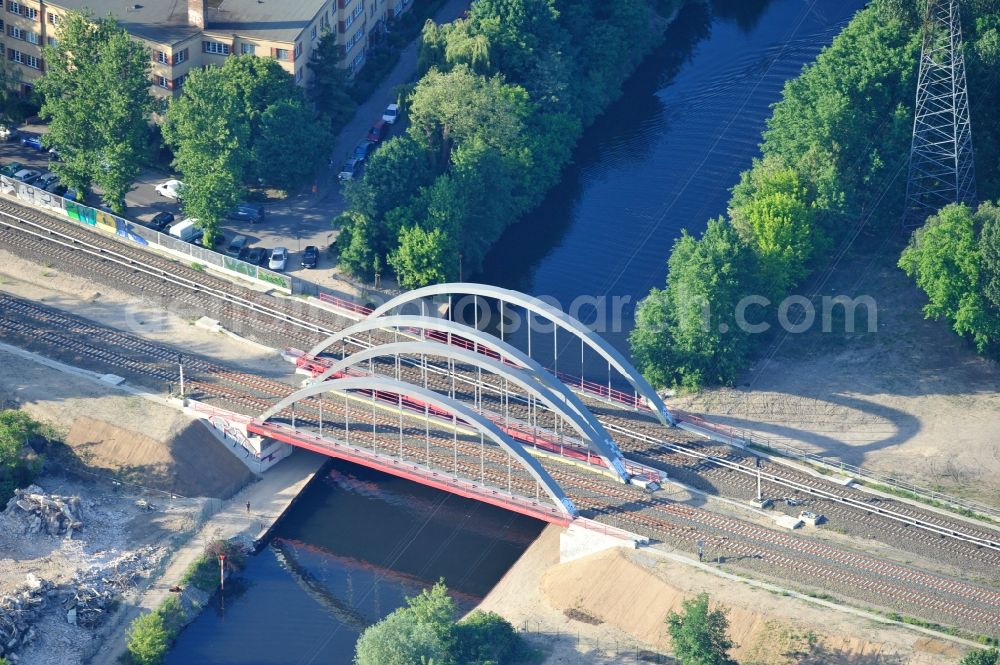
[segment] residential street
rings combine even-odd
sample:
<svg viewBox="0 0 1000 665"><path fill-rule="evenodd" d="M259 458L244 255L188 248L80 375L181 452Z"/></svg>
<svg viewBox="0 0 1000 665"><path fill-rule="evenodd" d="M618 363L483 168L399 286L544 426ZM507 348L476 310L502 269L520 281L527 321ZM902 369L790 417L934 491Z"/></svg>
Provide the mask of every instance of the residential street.
<svg viewBox="0 0 1000 665"><path fill-rule="evenodd" d="M416 74L419 37L403 50L396 65L369 99L359 107L354 117L339 134L329 154L334 163L332 168L318 170L315 181L283 201L263 203L267 215L263 223L253 224L228 220L223 225L227 240L237 234L249 236L251 244L269 248L285 246L291 253L287 272L299 278L347 293L356 293L362 289L336 273L334 264L326 250L336 237L330 221L345 209L340 185L337 176L340 165L366 135L373 122L380 118L386 106L395 101L394 91L397 86L412 81ZM170 178L161 172L148 169L141 174L131 192L126 197L126 218L145 222L159 211L170 211L180 219L182 215L175 201L159 196L154 190L155 185ZM12 160L20 162L27 168L36 168L43 172L48 170L48 153L23 146L18 141L0 142L0 162L5 164ZM469 0L450 0L436 13L437 22L451 22L469 7ZM320 259L316 269L301 269L301 252L309 244L320 248ZM39 134L46 132L45 125L20 127L24 133ZM95 206L101 203L99 195L91 195L87 202ZM398 122L393 133L401 132L402 128Z"/></svg>

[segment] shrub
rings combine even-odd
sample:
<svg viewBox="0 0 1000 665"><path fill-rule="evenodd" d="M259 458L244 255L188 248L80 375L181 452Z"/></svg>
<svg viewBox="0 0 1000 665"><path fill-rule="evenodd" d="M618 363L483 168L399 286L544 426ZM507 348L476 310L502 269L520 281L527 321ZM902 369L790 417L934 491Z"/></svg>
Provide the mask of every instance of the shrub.
<svg viewBox="0 0 1000 665"><path fill-rule="evenodd" d="M137 617L132 623L127 634L127 651L132 662L136 665L158 665L164 661L170 641L171 636L166 627L163 616L157 611Z"/></svg>
<svg viewBox="0 0 1000 665"><path fill-rule="evenodd" d="M510 662L516 657L520 644L520 639L512 625L500 615L492 612L484 612L477 610L456 625L454 631L454 656L457 663L470 664L491 663L497 665L503 665Z"/></svg>

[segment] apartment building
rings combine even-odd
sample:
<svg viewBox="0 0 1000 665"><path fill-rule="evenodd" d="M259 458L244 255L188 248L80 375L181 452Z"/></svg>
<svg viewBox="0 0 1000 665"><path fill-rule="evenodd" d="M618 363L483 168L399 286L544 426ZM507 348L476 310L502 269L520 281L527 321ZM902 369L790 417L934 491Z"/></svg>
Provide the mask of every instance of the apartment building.
<svg viewBox="0 0 1000 665"><path fill-rule="evenodd" d="M88 10L95 16L113 15L133 37L150 48L153 60L152 89L158 96L170 96L180 89L191 68L222 64L231 55L250 55L273 58L303 86L309 81L310 73L307 64L322 35L333 31L340 49L342 65L353 73L364 64L367 48L384 30L387 21L405 11L412 0L186 0L145 0L141 2L113 0L0 0L1 49L7 58L20 67L23 85L28 88L45 72L41 45L57 43L61 19L70 10Z"/></svg>

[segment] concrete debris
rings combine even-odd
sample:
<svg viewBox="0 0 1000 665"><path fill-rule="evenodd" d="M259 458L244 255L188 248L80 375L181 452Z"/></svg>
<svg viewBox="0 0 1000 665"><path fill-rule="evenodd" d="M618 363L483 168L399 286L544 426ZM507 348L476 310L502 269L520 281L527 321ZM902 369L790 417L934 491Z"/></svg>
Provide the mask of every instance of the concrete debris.
<svg viewBox="0 0 1000 665"><path fill-rule="evenodd" d="M29 535L44 533L72 538L73 532L83 528L82 514L79 497L71 496L48 495L35 484L23 489L15 489L15 496L10 499L4 512L16 518L24 527L24 534Z"/></svg>
<svg viewBox="0 0 1000 665"><path fill-rule="evenodd" d="M60 585L29 575L24 588L16 594L0 598L0 655L12 663L17 662L16 653L38 637L35 625L51 600L55 608L62 612L68 624L90 629L98 628L116 607L125 593L134 589L139 578L150 575L166 552L162 548L148 546L123 555L106 564L77 574L68 583Z"/></svg>

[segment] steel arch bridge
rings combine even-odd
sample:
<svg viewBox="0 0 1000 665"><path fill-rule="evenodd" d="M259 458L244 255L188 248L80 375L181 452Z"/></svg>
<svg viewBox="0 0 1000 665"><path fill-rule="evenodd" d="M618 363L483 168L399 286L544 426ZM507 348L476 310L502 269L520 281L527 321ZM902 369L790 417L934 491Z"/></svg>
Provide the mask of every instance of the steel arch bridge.
<svg viewBox="0 0 1000 665"><path fill-rule="evenodd" d="M399 380L400 357L404 355L431 356L447 359L451 363L458 363L475 367L480 371L485 370L522 389L529 397L529 408L533 408L535 400L541 401L557 416L566 421L580 436L585 445L604 461L608 469L612 469L622 482L627 482L628 476L616 445L603 426L569 389L557 382L552 388L544 384L530 374L487 356L462 349L438 344L418 341L385 344L371 347L348 356L334 363L317 377L315 381L324 381L348 369L379 358L390 356L395 358L396 380ZM481 401L482 387L474 395L477 411L486 415ZM499 426L509 415L489 414L490 418ZM455 399L455 385L453 381L449 397ZM424 368L424 388L428 389L426 368ZM454 365L451 365L452 375L454 382Z"/></svg>
<svg viewBox="0 0 1000 665"><path fill-rule="evenodd" d="M589 347L599 355L614 369L631 384L637 395L641 395L663 424L670 426L676 424L676 419L653 388L633 365L609 343L581 322L555 307L535 297L515 291L485 284L467 283L446 283L413 290L391 299L375 309L368 315L368 319L375 319L410 304L419 303L421 316L426 314L426 299L438 296L447 296L450 302L455 296L469 295L497 300L500 304L500 340L504 341L504 304L519 306L529 312L528 339L528 356L531 356L531 315L540 316L553 325L553 343L556 350L556 362L558 362L558 330L562 329L580 340L582 346ZM475 327L478 328L478 301L476 301L475 312L476 320Z"/></svg>
<svg viewBox="0 0 1000 665"><path fill-rule="evenodd" d="M517 442L484 416L458 401L415 385L375 375L313 383L289 395L246 425L248 432L357 462L455 493L554 522L569 523L577 514L575 506L544 467ZM343 440L326 436L334 423L324 419L324 402L310 403L312 398L332 392L344 398L345 404L352 399L370 403L374 414L379 393L395 396L398 402L391 410L398 415L399 457L393 458L377 452L377 426L374 417L371 423L356 423L355 432L371 427L372 449L360 446L351 440L350 409L345 405L343 429L339 428L339 418L333 429L343 433ZM507 494L501 493L486 483L486 440L506 454ZM467 439L470 435L479 437L480 455L480 479L462 477L459 471L459 433ZM431 427L435 430L435 446L441 448L442 430L450 432L453 438L454 467L447 475L431 466ZM423 465L404 458L404 439L413 439L416 428L404 422L404 414L409 424L414 419L423 420L426 436L426 459ZM515 461L535 484L536 499L513 493L511 464ZM302 404L318 414L318 436L311 428L303 427L303 418L296 418L296 404ZM553 504L547 507L540 503L539 491L544 491ZM496 455L491 458L491 466L498 466ZM383 437L389 429L384 424L381 428ZM422 405L423 411L412 408L412 404ZM474 445L465 442L465 451ZM283 416L288 423L277 422Z"/></svg>

